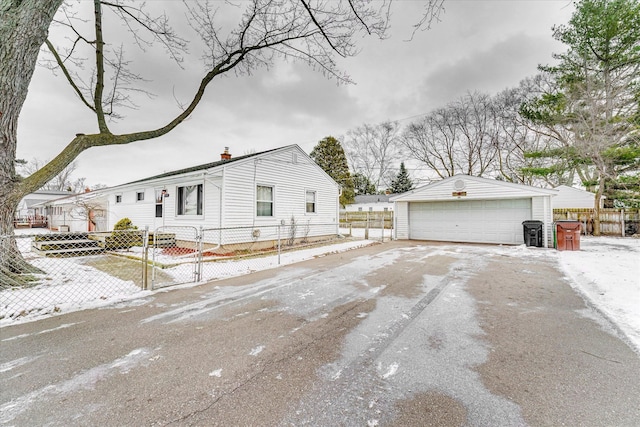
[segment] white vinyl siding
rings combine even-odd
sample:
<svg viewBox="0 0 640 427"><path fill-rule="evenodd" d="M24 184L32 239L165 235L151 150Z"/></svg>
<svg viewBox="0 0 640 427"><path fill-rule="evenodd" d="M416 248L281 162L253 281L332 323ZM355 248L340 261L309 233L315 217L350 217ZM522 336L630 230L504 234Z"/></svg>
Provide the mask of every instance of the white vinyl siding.
<svg viewBox="0 0 640 427"><path fill-rule="evenodd" d="M542 189L495 180L464 176L463 177L455 176L441 181L412 190L394 198L395 201L406 201L410 202L423 201L469 200L504 199L524 198L548 195L550 190ZM454 183L459 180L464 181L465 186L463 190L458 190L454 188ZM467 195L459 197L453 196L453 191L464 191Z"/></svg>
<svg viewBox="0 0 640 427"><path fill-rule="evenodd" d="M225 210L222 227L242 227L250 225L278 225L283 221L288 224L292 217L302 221L306 214L306 190L313 189L316 193L316 214L307 216L304 221L310 220L312 224L335 224L338 220L338 187L309 157L292 148L269 154L267 159L257 161L253 159L227 165L225 172L224 198ZM256 216L257 190L258 185L274 186L274 215L270 217ZM297 163L292 162L293 150L297 153ZM227 215L232 209L233 215Z"/></svg>
<svg viewBox="0 0 640 427"><path fill-rule="evenodd" d="M553 207L554 209L563 208L582 208L593 209L595 202L595 194L584 190L578 189L563 185L561 185L555 188L559 191L558 195L552 198Z"/></svg>
<svg viewBox="0 0 640 427"><path fill-rule="evenodd" d="M409 239L408 218L409 220L408 207L408 202L396 202L394 208L394 223L395 233L396 239Z"/></svg>
<svg viewBox="0 0 640 427"><path fill-rule="evenodd" d="M549 197L532 197L532 219L542 221L543 223L543 243L546 242L548 247L553 245L552 237L553 238L552 230L553 224L553 214L550 208L551 201Z"/></svg>
<svg viewBox="0 0 640 427"><path fill-rule="evenodd" d="M291 146L251 158L230 162L215 168L145 182L146 188L165 189L169 196L164 199L163 217L155 217L156 198L148 194L144 202L136 202L136 192L140 190L140 183L120 187L107 192L109 198L108 219L110 228L122 217L128 217L139 229L148 226L151 231L161 226L170 227L200 227L211 228L275 226L284 222L288 224L292 218L312 224L336 224L338 220L338 196L339 188L299 147ZM178 215L178 188L202 184L202 215ZM273 216L265 217L256 216L257 206L257 185L273 186ZM313 190L316 194L315 215L306 215L306 190ZM121 203L114 203L116 193L122 195ZM293 153L298 158L293 164ZM336 225L333 232L338 232Z"/></svg>

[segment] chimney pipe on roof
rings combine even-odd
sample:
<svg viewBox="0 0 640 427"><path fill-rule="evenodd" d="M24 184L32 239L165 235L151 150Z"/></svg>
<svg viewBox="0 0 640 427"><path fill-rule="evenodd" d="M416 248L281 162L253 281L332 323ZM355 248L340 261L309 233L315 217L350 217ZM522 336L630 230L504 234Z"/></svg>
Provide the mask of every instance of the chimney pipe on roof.
<svg viewBox="0 0 640 427"><path fill-rule="evenodd" d="M224 151L221 155L221 160L227 160L231 159L231 155L229 152L229 147L225 147Z"/></svg>

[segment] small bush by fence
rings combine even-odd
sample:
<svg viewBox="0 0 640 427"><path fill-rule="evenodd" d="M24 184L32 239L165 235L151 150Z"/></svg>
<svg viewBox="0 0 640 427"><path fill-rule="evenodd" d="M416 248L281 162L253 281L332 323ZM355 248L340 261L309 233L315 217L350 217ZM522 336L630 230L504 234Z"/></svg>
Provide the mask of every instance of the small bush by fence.
<svg viewBox="0 0 640 427"><path fill-rule="evenodd" d="M640 233L640 209L600 209L600 230L602 235L623 236L629 236ZM591 234L593 230L594 210L589 208L579 209L571 209L564 208L553 210L554 216L554 221L563 220L576 220L582 222L582 230L587 234Z"/></svg>
<svg viewBox="0 0 640 427"><path fill-rule="evenodd" d="M63 311L75 306L88 306L92 301L115 300L140 292L178 284L203 282L277 266L288 251L344 241L339 234L338 224L310 224L303 223L264 227L245 227L218 229L198 229L194 227L163 227L153 231L143 230L129 230L94 233L50 233L0 236L0 320L40 313Z"/></svg>

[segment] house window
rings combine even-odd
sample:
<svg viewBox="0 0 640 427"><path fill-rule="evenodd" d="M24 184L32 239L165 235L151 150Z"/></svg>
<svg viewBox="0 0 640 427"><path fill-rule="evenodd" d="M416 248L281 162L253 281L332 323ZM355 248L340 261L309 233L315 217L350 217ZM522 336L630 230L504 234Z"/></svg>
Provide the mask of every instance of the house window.
<svg viewBox="0 0 640 427"><path fill-rule="evenodd" d="M269 186L262 186L258 185L257 188L257 205L256 216L266 216L268 217L273 216L273 187Z"/></svg>
<svg viewBox="0 0 640 427"><path fill-rule="evenodd" d="M316 213L316 192L314 191L306 191L306 213Z"/></svg>
<svg viewBox="0 0 640 427"><path fill-rule="evenodd" d="M363 208L362 207L358 207L358 211L361 212L362 212Z"/></svg>
<svg viewBox="0 0 640 427"><path fill-rule="evenodd" d="M388 210L388 208L386 207L382 209L385 211L383 212L387 212Z"/></svg>
<svg viewBox="0 0 640 427"><path fill-rule="evenodd" d="M122 196L121 194L117 194L115 197L115 203L121 203L122 201Z"/></svg>
<svg viewBox="0 0 640 427"><path fill-rule="evenodd" d="M136 201L143 201L144 199L144 191L138 191L140 192L136 192Z"/></svg>
<svg viewBox="0 0 640 427"><path fill-rule="evenodd" d="M368 211L369 209L369 212L371 212L373 211L373 207L369 207Z"/></svg>
<svg viewBox="0 0 640 427"><path fill-rule="evenodd" d="M196 185L177 187L177 215L202 215L203 184L198 184Z"/></svg>

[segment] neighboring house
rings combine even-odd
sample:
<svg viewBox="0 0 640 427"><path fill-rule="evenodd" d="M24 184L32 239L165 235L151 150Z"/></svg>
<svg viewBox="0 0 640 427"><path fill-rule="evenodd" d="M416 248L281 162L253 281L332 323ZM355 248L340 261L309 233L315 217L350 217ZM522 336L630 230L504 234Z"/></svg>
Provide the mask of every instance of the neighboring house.
<svg viewBox="0 0 640 427"><path fill-rule="evenodd" d="M554 209L566 208L571 209L580 209L582 208L593 209L595 202L595 194L591 192L564 185L560 185L554 189L558 190L558 195L552 199L552 204ZM600 207L603 207L604 203L604 195L600 202Z"/></svg>
<svg viewBox="0 0 640 427"><path fill-rule="evenodd" d="M108 204L108 197L99 190L88 192L76 194L46 202L40 205L45 213L48 220L48 227L53 230L78 232L97 231L105 231L109 230L106 219L106 211Z"/></svg>
<svg viewBox="0 0 640 427"><path fill-rule="evenodd" d="M19 203L17 208L15 222L16 226L29 226L33 224L47 225L41 221L46 218L45 205L46 202L69 195L74 193L66 191L44 190L39 190L25 196Z"/></svg>
<svg viewBox="0 0 640 427"><path fill-rule="evenodd" d="M381 195L357 195L353 204L348 205L345 207L345 211L350 212L384 212L393 210L393 202L388 201L392 195L383 194Z"/></svg>
<svg viewBox="0 0 640 427"><path fill-rule="evenodd" d="M543 244L546 248L552 241L552 229L553 215L551 198L557 194L557 190L545 189L466 175L456 175L390 198L395 204L395 235L397 239L427 240L461 242L509 244L524 244L524 236L522 222L526 220L540 220L543 224Z"/></svg>
<svg viewBox="0 0 640 427"><path fill-rule="evenodd" d="M58 207L72 217L80 215L72 210L83 202L93 210L104 214L104 228L109 231L122 218L128 218L140 229L147 227L152 231L162 227L180 227L184 229L246 227L272 226L290 223L292 218L300 225L327 225L322 234L337 234L340 186L314 162L297 144L280 148L233 158L226 148L219 161L165 173L117 186L99 190L51 203L50 208ZM83 231L88 230L86 217Z"/></svg>

